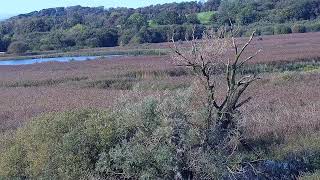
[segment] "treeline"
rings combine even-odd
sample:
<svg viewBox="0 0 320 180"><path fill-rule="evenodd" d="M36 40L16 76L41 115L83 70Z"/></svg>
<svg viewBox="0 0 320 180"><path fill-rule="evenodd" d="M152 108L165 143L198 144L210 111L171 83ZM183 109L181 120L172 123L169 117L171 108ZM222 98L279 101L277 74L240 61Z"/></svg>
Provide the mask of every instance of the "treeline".
<svg viewBox="0 0 320 180"><path fill-rule="evenodd" d="M62 8L64 7L46 9L16 16L0 23L0 51L5 51L16 52L18 47L28 50L49 50L78 48L91 47L106 47L129 44L130 43L155 43L168 41L174 32L176 39L184 39L189 36L194 26L196 26L197 35L201 37L202 31L207 28L218 28L229 23L230 20L245 27L242 33L243 36L248 29L257 28L260 34L279 34L295 32L320 31L320 25L317 20L320 13L320 1L315 0L209 0L204 3L200 2L195 2L171 3L160 5L155 5L136 9L128 8L111 8L97 7L93 8L77 6Z"/></svg>

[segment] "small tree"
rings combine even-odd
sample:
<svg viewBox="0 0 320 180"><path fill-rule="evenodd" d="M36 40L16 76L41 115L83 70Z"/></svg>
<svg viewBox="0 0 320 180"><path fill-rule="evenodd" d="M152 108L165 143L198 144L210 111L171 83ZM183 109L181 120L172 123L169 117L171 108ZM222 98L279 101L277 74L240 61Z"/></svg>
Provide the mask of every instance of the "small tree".
<svg viewBox="0 0 320 180"><path fill-rule="evenodd" d="M275 27L275 34L291 34L292 32L291 28L289 26L283 25L279 25Z"/></svg>
<svg viewBox="0 0 320 180"><path fill-rule="evenodd" d="M303 25L296 24L294 25L293 25L291 29L292 29L292 33L305 33L306 31L306 27Z"/></svg>
<svg viewBox="0 0 320 180"><path fill-rule="evenodd" d="M218 149L225 148L227 145L233 138L238 136L241 132L238 128L239 120L236 116L239 112L239 108L250 101L251 97L241 101L243 94L254 81L258 79L257 74L245 75L246 76L240 74L240 70L244 67L246 63L255 57L261 50L246 58L242 59L243 54L253 40L254 32L251 35L248 41L240 48L235 39L239 31L232 27L228 33L225 29L216 34L212 31L205 32L202 40L198 40L193 36L192 40L187 42L190 44L191 49L178 47L173 38L172 40L174 45L172 48L174 52L173 59L179 66L190 67L200 80L204 86L207 94L206 106L208 113L206 121L206 126L204 130L205 137L202 146L204 149L211 148ZM224 83L226 84L227 88L222 102L218 103L217 86L217 70L221 71L225 77ZM230 55L229 51L232 47L234 51L233 60L229 59Z"/></svg>
<svg viewBox="0 0 320 180"><path fill-rule="evenodd" d="M186 15L187 21L188 23L193 24L200 24L200 22L197 16L197 14L191 14L187 16Z"/></svg>
<svg viewBox="0 0 320 180"><path fill-rule="evenodd" d="M146 25L147 24L147 20L146 19L142 14L138 13L136 13L132 14L127 20L126 25L127 28L133 28L137 30L139 30L141 27Z"/></svg>
<svg viewBox="0 0 320 180"><path fill-rule="evenodd" d="M19 41L14 41L16 42L13 42L9 45L8 50L9 53L18 54L22 54L26 52L29 48L27 44L23 42Z"/></svg>

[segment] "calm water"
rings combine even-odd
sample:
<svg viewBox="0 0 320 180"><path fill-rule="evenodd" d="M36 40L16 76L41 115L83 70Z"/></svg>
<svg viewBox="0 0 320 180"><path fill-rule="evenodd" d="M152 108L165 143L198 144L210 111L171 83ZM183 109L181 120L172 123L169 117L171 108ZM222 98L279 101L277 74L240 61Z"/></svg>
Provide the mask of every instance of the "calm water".
<svg viewBox="0 0 320 180"><path fill-rule="evenodd" d="M0 65L25 65L38 63L49 62L54 62L52 61L59 62L63 62L76 61L80 61L91 60L99 58L101 56L79 56L75 57L65 57L47 58L32 59L12 60L2 60L0 61ZM111 55L107 56L103 56L106 58L110 58L118 56L119 55Z"/></svg>

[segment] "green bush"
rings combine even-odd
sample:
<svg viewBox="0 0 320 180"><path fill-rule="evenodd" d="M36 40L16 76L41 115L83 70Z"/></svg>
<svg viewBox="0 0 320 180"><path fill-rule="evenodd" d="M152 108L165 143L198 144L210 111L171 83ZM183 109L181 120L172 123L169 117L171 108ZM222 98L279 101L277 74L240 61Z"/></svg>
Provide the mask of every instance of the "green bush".
<svg viewBox="0 0 320 180"><path fill-rule="evenodd" d="M288 34L292 33L292 31L290 27L285 25L277 25L275 28L275 29L274 33L277 34Z"/></svg>
<svg viewBox="0 0 320 180"><path fill-rule="evenodd" d="M120 78L118 79L110 79L100 80L88 81L84 83L85 84L81 86L84 87L95 88L104 89L108 89L125 90L131 90L136 83L137 80L133 79L130 79Z"/></svg>
<svg viewBox="0 0 320 180"><path fill-rule="evenodd" d="M28 49L29 51L29 48L27 44L23 42L19 41L14 41L16 42L13 42L9 45L8 50L9 53L18 54L22 54L26 52Z"/></svg>
<svg viewBox="0 0 320 180"><path fill-rule="evenodd" d="M202 12L197 14L197 17L201 24L209 24L213 22L215 18L216 15L215 14L213 11L208 11L206 12Z"/></svg>
<svg viewBox="0 0 320 180"><path fill-rule="evenodd" d="M316 32L320 31L320 23L316 23L309 26L310 31L315 32Z"/></svg>
<svg viewBox="0 0 320 180"><path fill-rule="evenodd" d="M96 170L100 173L110 177L117 177L117 174L122 174L122 177L137 179L141 178L154 179L168 177L170 176L172 153L172 147L169 146L170 129L168 129L167 124L164 124L159 109L159 100L151 98L144 101L143 103L135 104L135 106L126 106L126 108L117 110L116 120L124 124L119 124L118 129L124 132L119 132L119 135L124 134L127 138L123 140L120 144L115 145L109 152L102 153L97 163Z"/></svg>
<svg viewBox="0 0 320 180"><path fill-rule="evenodd" d="M306 31L306 27L304 25L300 25L296 24L291 27L293 28L291 28L293 33L305 33Z"/></svg>
<svg viewBox="0 0 320 180"><path fill-rule="evenodd" d="M279 159L283 159L289 156L291 156L302 157L306 163L307 162L314 170L320 170L320 141L319 134L310 134L307 136L293 137L286 139L284 143L278 146L272 148L273 157L275 157Z"/></svg>
<svg viewBox="0 0 320 180"><path fill-rule="evenodd" d="M314 173L308 173L299 178L301 180L319 180L320 178L320 171L318 171Z"/></svg>
<svg viewBox="0 0 320 180"><path fill-rule="evenodd" d="M123 100L107 111L92 110L81 110L62 113L51 114L35 119L17 131L13 137L7 136L0 141L0 178L12 179L16 178L25 179L173 179L177 166L183 165L182 170L191 171L194 179L218 179L229 173L228 168L235 168L230 170L236 170L242 162L250 162L255 160L255 156L250 152L242 150L235 150L232 155L226 154L224 149L204 150L199 149L199 145L203 142L207 113L206 108L200 105L191 88L173 91L164 95L153 95L135 103L123 96ZM269 147L274 158L283 159L286 155L294 153L306 158L315 170L320 168L320 155L319 136L314 135L312 137L297 139L275 147ZM184 151L182 159L179 153L181 145Z"/></svg>
<svg viewBox="0 0 320 180"><path fill-rule="evenodd" d="M97 156L101 150L110 148L113 136L112 118L107 113L93 110L77 111L53 115L49 115L37 119L18 131L11 145L2 149L0 157L0 176L9 177L19 177L53 179L77 179L81 177L88 177L94 170L94 162L97 161Z"/></svg>
<svg viewBox="0 0 320 180"><path fill-rule="evenodd" d="M5 146L0 149L0 177L13 178L48 179L81 179L98 178L121 179L172 179L174 174L174 168L176 164L176 145L172 143L172 138L176 132L175 127L177 123L184 123L183 117L190 117L190 119L197 119L198 124L204 123L204 112L190 109L192 90L183 90L163 97L153 96L136 103L125 101L120 103L108 112L95 110L82 110L44 116L36 119L24 127L18 130L14 137L5 141ZM216 161L216 152L199 152L195 149L186 153L187 157L186 162L191 167L185 167L195 172L195 178L209 177L213 178L217 176L223 167L218 165ZM190 149L201 142L201 128L190 128L186 123L183 135L186 149Z"/></svg>
<svg viewBox="0 0 320 180"><path fill-rule="evenodd" d="M260 33L259 35L274 35L274 28L270 26L265 26L267 27L264 27L258 30Z"/></svg>

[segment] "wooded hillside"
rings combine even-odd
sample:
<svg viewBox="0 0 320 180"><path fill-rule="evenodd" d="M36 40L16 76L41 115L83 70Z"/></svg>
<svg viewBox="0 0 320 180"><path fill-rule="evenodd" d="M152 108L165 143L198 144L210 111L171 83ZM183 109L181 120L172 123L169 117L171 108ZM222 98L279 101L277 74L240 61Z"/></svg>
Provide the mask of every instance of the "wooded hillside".
<svg viewBox="0 0 320 180"><path fill-rule="evenodd" d="M9 46L12 42L24 44L28 45L27 50L49 50L77 48L92 47L107 47L134 43L138 44L143 43L156 43L168 41L172 36L175 31L175 39L184 39L190 35L194 26L196 26L196 36L200 37L204 29L209 28L218 28L223 25L228 24L230 19L235 23L240 24L243 28L240 35L247 35L247 30L257 29L257 33L264 35L281 34L312 31L320 31L320 23L318 19L320 12L320 1L315 0L209 0L205 3L197 2L169 3L161 5L154 5L135 9L129 8L112 8L96 7L92 8L79 6L51 8L20 15L11 18L0 23L0 51L7 51Z"/></svg>

